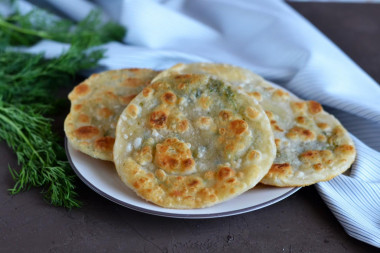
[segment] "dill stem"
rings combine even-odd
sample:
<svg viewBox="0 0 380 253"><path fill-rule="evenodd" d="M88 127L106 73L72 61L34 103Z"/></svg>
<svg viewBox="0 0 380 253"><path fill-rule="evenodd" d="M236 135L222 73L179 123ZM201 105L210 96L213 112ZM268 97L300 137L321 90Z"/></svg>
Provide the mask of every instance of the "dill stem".
<svg viewBox="0 0 380 253"><path fill-rule="evenodd" d="M18 26L5 21L1 18L0 19L0 27L4 27L24 34L32 35L43 38L48 39L52 39L54 38L47 33L43 31L39 31L28 29L22 28Z"/></svg>
<svg viewBox="0 0 380 253"><path fill-rule="evenodd" d="M10 126L14 128L19 135L26 143L31 149L33 152L35 154L42 164L45 164L45 162L35 149L33 145L31 144L29 140L17 125L13 123L10 119L3 114L0 114L0 119L2 120ZM3 111L4 113L4 109L0 107L0 111Z"/></svg>

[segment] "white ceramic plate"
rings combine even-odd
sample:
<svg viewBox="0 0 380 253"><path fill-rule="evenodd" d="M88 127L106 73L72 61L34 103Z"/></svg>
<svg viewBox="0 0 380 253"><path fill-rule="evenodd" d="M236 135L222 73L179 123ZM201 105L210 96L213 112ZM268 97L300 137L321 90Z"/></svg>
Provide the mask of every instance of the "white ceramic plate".
<svg viewBox="0 0 380 253"><path fill-rule="evenodd" d="M167 217L196 219L201 218L214 218L235 215L260 209L273 204L295 193L299 188L281 188L265 186L259 186L235 198L208 208L198 209L169 209L160 207L150 203L142 199L126 186L122 182L119 178L115 169L113 163L92 158L74 149L66 140L66 152L72 167L80 179L92 189L104 197L116 203L134 210L146 213Z"/></svg>

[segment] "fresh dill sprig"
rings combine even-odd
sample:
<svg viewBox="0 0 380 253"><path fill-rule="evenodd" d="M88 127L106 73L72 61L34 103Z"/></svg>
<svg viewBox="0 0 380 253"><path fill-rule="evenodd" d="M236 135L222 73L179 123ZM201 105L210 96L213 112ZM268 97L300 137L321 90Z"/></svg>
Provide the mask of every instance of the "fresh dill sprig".
<svg viewBox="0 0 380 253"><path fill-rule="evenodd" d="M71 43L76 37L81 37L82 39L91 38L95 43L97 45L111 41L120 41L124 38L126 31L124 27L111 22L103 23L101 19L101 15L99 11L91 11L88 16L75 25L71 21L59 18L41 9L35 9L24 15L17 13L17 12L6 18L0 17L0 41L7 41L8 44L13 45L23 45L25 46L32 45L42 39L48 39L67 43Z"/></svg>
<svg viewBox="0 0 380 253"><path fill-rule="evenodd" d="M29 106L52 105L51 94L59 87L70 85L75 74L80 70L95 67L100 59L104 57L104 50L99 49L86 52L82 41L75 40L67 52L63 53L60 57L51 59L45 59L42 54L31 54L11 51L0 48L0 93L5 101L21 104L28 104Z"/></svg>
<svg viewBox="0 0 380 253"><path fill-rule="evenodd" d="M100 59L104 57L104 50L91 48L111 40L122 40L125 34L125 29L115 24L102 22L98 13L93 13L75 26L71 21L59 19L44 11L34 10L25 15L15 14L6 18L0 17L0 141L5 141L16 154L20 169L9 168L16 185L10 190L12 195L37 186L42 189L45 198L53 205L71 208L80 206L74 183L75 176L66 159L62 145L62 141L52 130L51 119L46 117L46 113L50 113L57 108L56 89L71 84L74 76L78 71L95 67ZM55 40L71 44L71 48L54 59L45 59L43 54L30 54L11 50L12 46L20 45L29 46L42 39Z"/></svg>
<svg viewBox="0 0 380 253"><path fill-rule="evenodd" d="M33 107L23 106L17 106L4 102L0 97L0 138L6 141L9 147L13 149L16 154L19 163L22 167L20 171L9 168L13 178L16 182L14 186L10 191L12 194L16 194L31 187L43 187L45 198L49 200L53 205L64 206L68 208L79 207L80 203L77 199L77 194L74 190L74 175L67 161L65 161L64 151L57 137L51 130L51 120L46 118L36 111Z"/></svg>

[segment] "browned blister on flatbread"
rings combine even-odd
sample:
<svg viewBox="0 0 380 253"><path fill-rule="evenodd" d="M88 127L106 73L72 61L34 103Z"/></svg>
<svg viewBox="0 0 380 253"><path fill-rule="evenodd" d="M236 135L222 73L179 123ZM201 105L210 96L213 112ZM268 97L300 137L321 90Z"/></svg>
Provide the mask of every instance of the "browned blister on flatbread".
<svg viewBox="0 0 380 253"><path fill-rule="evenodd" d="M264 109L269 120L274 134L277 153L274 163L271 169L261 182L265 184L277 186L303 186L331 179L347 170L354 161L356 154L355 147L348 133L337 119L323 110L322 106L317 101L304 101L284 89L275 87L259 76L245 69L225 64L199 63L192 64L178 64L156 76L154 80L159 80L170 75L196 73L207 74L231 82L259 102ZM255 116L255 111L249 110L246 115Z"/></svg>
<svg viewBox="0 0 380 253"><path fill-rule="evenodd" d="M64 127L67 138L70 144L76 149L96 158L113 161L113 147L115 140L116 123L120 114L129 103L152 79L158 72L148 69L123 69L103 72L98 74L94 74L75 87L68 96L71 102L71 110L65 121Z"/></svg>
<svg viewBox="0 0 380 253"><path fill-rule="evenodd" d="M171 208L201 208L216 204L243 193L258 183L268 171L275 156L275 144L269 121L261 107L245 93L241 93L225 82L211 78L205 75L177 75L154 82L133 99L121 115L118 122L114 150L114 160L117 171L123 182L143 198L160 206Z"/></svg>

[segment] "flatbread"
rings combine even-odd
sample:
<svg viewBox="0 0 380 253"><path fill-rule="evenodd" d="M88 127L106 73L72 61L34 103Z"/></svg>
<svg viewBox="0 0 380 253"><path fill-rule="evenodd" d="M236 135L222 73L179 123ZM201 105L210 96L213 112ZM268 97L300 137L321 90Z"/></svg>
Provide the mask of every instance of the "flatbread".
<svg viewBox="0 0 380 253"><path fill-rule="evenodd" d="M179 64L159 74L154 80L166 77L175 74L198 73L211 75L233 83L245 91L262 105L271 123L275 138L277 149L276 159L269 172L260 183L283 187L290 186L304 186L331 179L347 170L354 161L356 154L354 144L346 130L336 118L324 111L319 102L302 100L284 89L275 87L260 77L246 69L225 64L195 63L193 64Z"/></svg>
<svg viewBox="0 0 380 253"><path fill-rule="evenodd" d="M66 118L64 125L64 129L69 143L76 149L95 158L111 161L113 160L113 147L115 139L115 133L117 121L119 116L126 106L159 72L148 69L122 69L103 72L98 74L94 74L74 88L70 93L68 97L71 102L71 107L70 112Z"/></svg>
<svg viewBox="0 0 380 253"><path fill-rule="evenodd" d="M153 82L157 81L164 78L169 78L174 74L204 74L213 76L214 78L221 79L238 86L247 85L251 86L252 85L254 86L273 87L269 84L260 76L247 69L242 68L227 64L205 63L195 63L187 64L179 63L170 68L159 73L152 81ZM249 95L254 96L254 93Z"/></svg>
<svg viewBox="0 0 380 253"><path fill-rule="evenodd" d="M205 75L177 75L154 82L133 99L120 116L117 126L114 154L114 160L117 171L123 182L143 198L160 206L171 208L200 208L210 206L229 199L242 193L256 185L268 171L273 161L276 151L270 123L262 108L244 92L240 93L228 84Z"/></svg>

